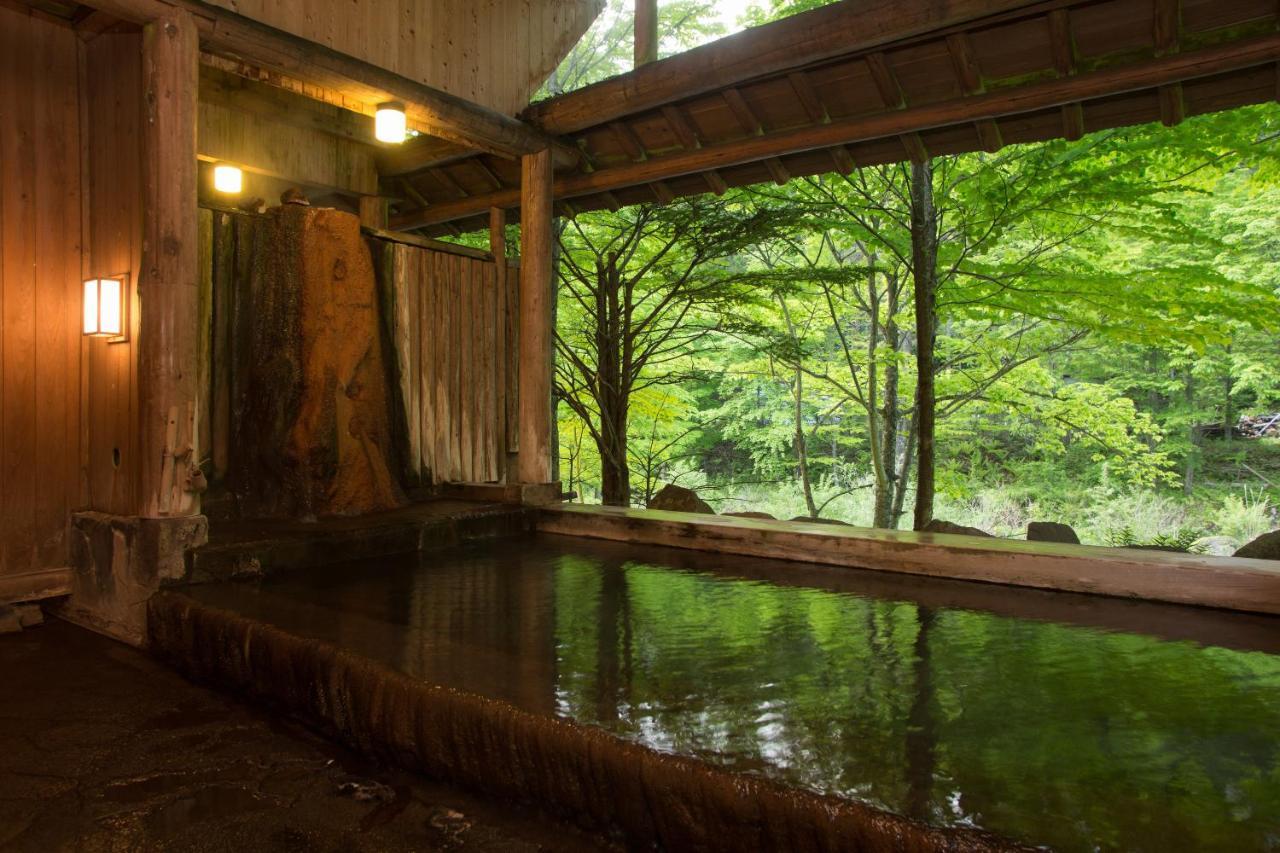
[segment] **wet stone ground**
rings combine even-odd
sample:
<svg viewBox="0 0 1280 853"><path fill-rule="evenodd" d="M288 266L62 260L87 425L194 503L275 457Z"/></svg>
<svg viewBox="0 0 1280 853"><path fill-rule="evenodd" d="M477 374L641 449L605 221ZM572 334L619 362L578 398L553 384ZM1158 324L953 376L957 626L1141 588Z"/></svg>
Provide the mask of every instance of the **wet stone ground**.
<svg viewBox="0 0 1280 853"><path fill-rule="evenodd" d="M581 851L611 849L600 840L516 806L495 803L401 772L373 766L297 726L190 683L137 651L55 619L39 627L0 637L0 850L31 851L333 851Z"/></svg>

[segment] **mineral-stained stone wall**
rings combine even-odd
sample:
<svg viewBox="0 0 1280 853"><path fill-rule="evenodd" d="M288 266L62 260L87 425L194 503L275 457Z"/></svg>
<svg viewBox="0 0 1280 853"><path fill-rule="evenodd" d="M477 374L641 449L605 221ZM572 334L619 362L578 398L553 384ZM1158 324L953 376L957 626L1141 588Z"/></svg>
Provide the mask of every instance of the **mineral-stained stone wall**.
<svg viewBox="0 0 1280 853"><path fill-rule="evenodd" d="M240 242L239 251L251 253L236 265L249 274L234 277L228 335L231 353L226 363L232 374L228 484L240 517L307 517L371 512L400 506L405 499L393 471L388 385L373 265L356 216L342 211L286 203L255 219L256 240Z"/></svg>

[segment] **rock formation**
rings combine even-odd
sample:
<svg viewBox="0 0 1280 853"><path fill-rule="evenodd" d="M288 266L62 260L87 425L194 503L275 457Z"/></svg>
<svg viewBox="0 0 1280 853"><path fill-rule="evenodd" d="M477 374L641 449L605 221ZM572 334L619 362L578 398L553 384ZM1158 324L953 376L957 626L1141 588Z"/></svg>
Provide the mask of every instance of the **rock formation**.
<svg viewBox="0 0 1280 853"><path fill-rule="evenodd" d="M1052 542L1070 544L1081 544L1078 536L1071 526L1056 522L1033 521L1028 524L1026 541Z"/></svg>
<svg viewBox="0 0 1280 853"><path fill-rule="evenodd" d="M1280 560L1280 529L1261 535L1235 552L1232 556L1257 559Z"/></svg>
<svg viewBox="0 0 1280 853"><path fill-rule="evenodd" d="M672 484L668 484L660 490L648 504L648 509L711 514L715 514L713 509L692 490Z"/></svg>
<svg viewBox="0 0 1280 853"><path fill-rule="evenodd" d="M924 527L923 532L962 535L992 538L992 534L974 527L965 526L939 519L934 519Z"/></svg>

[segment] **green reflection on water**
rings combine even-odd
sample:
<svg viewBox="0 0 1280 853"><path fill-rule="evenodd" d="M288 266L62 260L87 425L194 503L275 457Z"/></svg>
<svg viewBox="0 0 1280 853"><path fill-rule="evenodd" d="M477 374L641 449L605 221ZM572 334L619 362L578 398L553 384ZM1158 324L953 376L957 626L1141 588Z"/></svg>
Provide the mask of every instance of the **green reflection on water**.
<svg viewBox="0 0 1280 853"><path fill-rule="evenodd" d="M1065 849L1226 850L1280 849L1280 658L1119 633L737 579L563 553L554 560L557 711L653 746L832 793L855 797L935 823L974 823L1018 839Z"/></svg>

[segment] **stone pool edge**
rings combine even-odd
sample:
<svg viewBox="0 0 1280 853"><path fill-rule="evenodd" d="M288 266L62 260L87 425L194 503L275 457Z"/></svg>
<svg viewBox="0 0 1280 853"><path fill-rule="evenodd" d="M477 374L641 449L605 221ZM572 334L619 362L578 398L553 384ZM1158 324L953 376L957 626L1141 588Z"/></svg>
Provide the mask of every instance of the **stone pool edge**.
<svg viewBox="0 0 1280 853"><path fill-rule="evenodd" d="M611 507L567 504L537 509L537 532L614 541L899 573L1280 615L1280 563L1262 560L940 534Z"/></svg>
<svg viewBox="0 0 1280 853"><path fill-rule="evenodd" d="M873 807L718 768L692 758L661 753L621 739L596 728L524 712L504 702L421 681L326 642L311 639L196 601L178 591L161 591L148 602L148 644L152 653L191 679L226 688L290 714L364 754L489 794L532 803L595 828L608 827L624 831L630 841L658 843L665 849L704 850L784 849L791 851L983 851L1028 849L988 832L966 828L933 828Z"/></svg>

